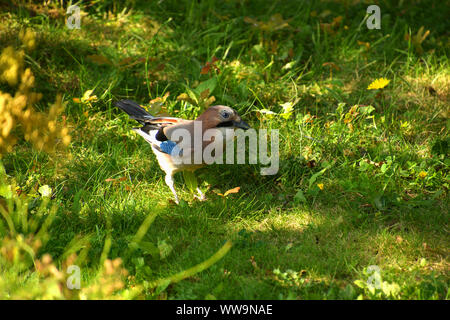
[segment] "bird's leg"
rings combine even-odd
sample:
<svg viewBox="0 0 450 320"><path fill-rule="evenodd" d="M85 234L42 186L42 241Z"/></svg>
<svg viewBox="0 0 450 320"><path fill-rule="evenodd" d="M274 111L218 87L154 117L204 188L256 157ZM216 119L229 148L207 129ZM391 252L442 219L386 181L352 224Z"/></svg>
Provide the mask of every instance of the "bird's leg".
<svg viewBox="0 0 450 320"><path fill-rule="evenodd" d="M176 191L174 187L174 184L173 175L168 173L167 175L166 173L165 180L166 184L168 185L173 194L175 199L175 203L178 204L179 204L178 196L177 195Z"/></svg>
<svg viewBox="0 0 450 320"><path fill-rule="evenodd" d="M201 201L205 201L206 199L206 197L200 189L198 186L197 189L196 188L198 195L199 196L195 195L193 196Z"/></svg>
<svg viewBox="0 0 450 320"><path fill-rule="evenodd" d="M195 192L194 191L195 188L198 194L199 195L194 195L194 198L198 199L201 201L203 201L207 199L198 186L198 182L194 172L192 171L184 170L183 173L186 185L188 186L191 192Z"/></svg>

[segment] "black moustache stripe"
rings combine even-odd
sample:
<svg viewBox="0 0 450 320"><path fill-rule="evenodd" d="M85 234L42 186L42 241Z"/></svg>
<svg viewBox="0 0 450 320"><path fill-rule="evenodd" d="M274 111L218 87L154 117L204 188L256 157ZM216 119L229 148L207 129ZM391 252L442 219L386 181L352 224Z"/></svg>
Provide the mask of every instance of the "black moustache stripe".
<svg viewBox="0 0 450 320"><path fill-rule="evenodd" d="M225 121L227 122L222 122L217 125L216 127L231 127L233 126L233 122L231 121Z"/></svg>

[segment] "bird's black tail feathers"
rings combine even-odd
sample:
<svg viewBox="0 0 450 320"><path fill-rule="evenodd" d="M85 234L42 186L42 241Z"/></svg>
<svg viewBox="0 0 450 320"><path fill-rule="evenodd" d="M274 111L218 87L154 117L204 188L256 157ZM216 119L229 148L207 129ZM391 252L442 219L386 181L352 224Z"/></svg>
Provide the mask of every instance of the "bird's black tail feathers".
<svg viewBox="0 0 450 320"><path fill-rule="evenodd" d="M121 100L116 102L115 101L114 105L122 110L127 113L130 117L131 118L137 121L142 124L144 124L146 119L147 120L155 118L151 115L142 107L137 103L131 100Z"/></svg>

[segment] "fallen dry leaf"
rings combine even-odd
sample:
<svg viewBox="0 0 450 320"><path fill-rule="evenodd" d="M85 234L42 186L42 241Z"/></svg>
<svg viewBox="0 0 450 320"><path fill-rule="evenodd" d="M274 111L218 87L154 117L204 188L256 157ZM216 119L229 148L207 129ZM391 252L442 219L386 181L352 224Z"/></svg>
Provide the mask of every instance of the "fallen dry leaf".
<svg viewBox="0 0 450 320"><path fill-rule="evenodd" d="M113 182L113 184L116 184L121 182L127 180L127 177L123 176L125 177L117 178L109 178L104 180L107 182Z"/></svg>
<svg viewBox="0 0 450 320"><path fill-rule="evenodd" d="M90 55L86 57L86 58L92 62L99 64L104 64L111 65L113 64L109 59L102 55L101 55L93 54L95 55Z"/></svg>
<svg viewBox="0 0 450 320"><path fill-rule="evenodd" d="M235 188L228 190L223 194L218 192L215 193L220 196L225 197L230 194L234 193L238 193L240 189L240 187L235 187Z"/></svg>
<svg viewBox="0 0 450 320"><path fill-rule="evenodd" d="M306 163L306 164L308 168L313 168L317 166L315 165L317 165L315 160L311 160Z"/></svg>
<svg viewBox="0 0 450 320"><path fill-rule="evenodd" d="M214 56L213 55L211 62L206 62L205 66L202 67L200 74L206 74L210 72L213 67L219 74L220 72L220 70L215 64L219 59Z"/></svg>
<svg viewBox="0 0 450 320"><path fill-rule="evenodd" d="M229 194L236 193L238 193L240 189L240 187L236 187L234 188L229 190L224 193L224 197L225 197Z"/></svg>

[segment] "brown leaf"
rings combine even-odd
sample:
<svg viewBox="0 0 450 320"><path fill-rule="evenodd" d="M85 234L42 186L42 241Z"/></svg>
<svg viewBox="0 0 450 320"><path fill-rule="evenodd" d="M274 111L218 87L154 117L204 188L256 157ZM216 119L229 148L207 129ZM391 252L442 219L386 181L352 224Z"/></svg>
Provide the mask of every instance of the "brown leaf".
<svg viewBox="0 0 450 320"><path fill-rule="evenodd" d="M254 269L259 269L256 262L253 255L252 257L251 255L251 258L249 260L251 263Z"/></svg>
<svg viewBox="0 0 450 320"><path fill-rule="evenodd" d="M247 17L244 17L244 22L251 24L256 27L259 27L260 23L261 22L256 21L258 20L245 16Z"/></svg>
<svg viewBox="0 0 450 320"><path fill-rule="evenodd" d="M215 61L216 63L219 59L217 57L213 56L211 62L206 62L205 66L202 67L200 74L208 74L211 70L213 68L218 72L220 72L220 69L216 66L215 65Z"/></svg>
<svg viewBox="0 0 450 320"><path fill-rule="evenodd" d="M127 180L127 177L123 176L125 177L117 178L109 178L104 180L107 182L113 182L113 184L116 184L121 182Z"/></svg>
<svg viewBox="0 0 450 320"><path fill-rule="evenodd" d="M125 65L130 63L133 59L132 57L129 57L125 58L119 61L119 63L118 63L120 66Z"/></svg>
<svg viewBox="0 0 450 320"><path fill-rule="evenodd" d="M289 48L288 55L290 59L291 61L294 56L294 52L293 48Z"/></svg>
<svg viewBox="0 0 450 320"><path fill-rule="evenodd" d="M333 69L336 70L340 70L339 65L338 67L335 63L331 62L326 62L321 65L323 66L328 66Z"/></svg>
<svg viewBox="0 0 450 320"><path fill-rule="evenodd" d="M132 67L133 66L137 64L145 62L146 59L144 58L140 58L133 61L133 58L129 57L127 58L125 58L120 61L119 60L119 65L121 70Z"/></svg>
<svg viewBox="0 0 450 320"><path fill-rule="evenodd" d="M209 72L211 68L211 66L208 62L206 65L202 67L200 74L205 74L209 73Z"/></svg>
<svg viewBox="0 0 450 320"><path fill-rule="evenodd" d="M307 167L309 168L313 168L317 166L315 165L317 165L315 160L311 160L307 162Z"/></svg>
<svg viewBox="0 0 450 320"><path fill-rule="evenodd" d="M355 155L355 154L352 150L348 149L345 149L343 150L344 156L348 156L350 157Z"/></svg>
<svg viewBox="0 0 450 320"><path fill-rule="evenodd" d="M165 69L165 65L164 63L160 63L155 69L155 71L161 71Z"/></svg>
<svg viewBox="0 0 450 320"><path fill-rule="evenodd" d="M375 166L376 167L381 167L384 163L384 161L376 162L373 161L368 159L365 159L365 163L366 161L367 163Z"/></svg>
<svg viewBox="0 0 450 320"><path fill-rule="evenodd" d="M19 196L24 192L21 188L17 187L19 188L15 188L17 189L15 190L17 195Z"/></svg>
<svg viewBox="0 0 450 320"><path fill-rule="evenodd" d="M86 57L88 58L87 59L94 63L101 64L113 65L113 64L109 59L102 55L90 55Z"/></svg>
<svg viewBox="0 0 450 320"><path fill-rule="evenodd" d="M277 13L277 14L272 15L269 20L268 22L259 21L255 19L248 17L244 17L244 22L251 24L252 24L252 26L259 29L263 31L268 31L272 32L278 30L289 27L289 23L288 22L292 19L284 20L281 14Z"/></svg>
<svg viewBox="0 0 450 320"><path fill-rule="evenodd" d="M210 91L211 90L207 89L203 91L200 94L200 99L203 100L207 99L209 97Z"/></svg>

